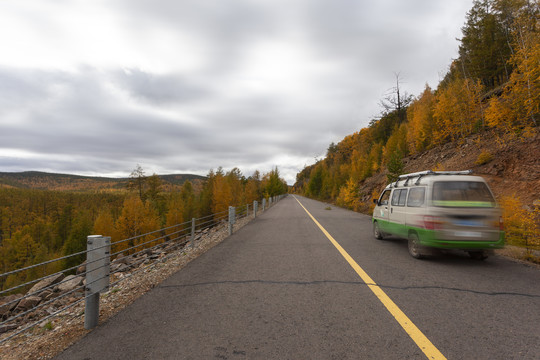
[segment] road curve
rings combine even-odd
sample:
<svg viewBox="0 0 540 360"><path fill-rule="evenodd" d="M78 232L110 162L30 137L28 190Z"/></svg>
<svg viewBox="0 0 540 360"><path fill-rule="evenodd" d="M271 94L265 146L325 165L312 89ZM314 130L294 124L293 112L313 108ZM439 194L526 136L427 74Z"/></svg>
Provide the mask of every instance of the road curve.
<svg viewBox="0 0 540 360"><path fill-rule="evenodd" d="M439 358L458 359L540 359L540 269L499 257L493 257L481 263L458 253L445 254L429 260L416 260L408 255L406 243L397 239L381 241L373 240L370 217L325 204L298 196L288 196L217 246L191 263L59 355L57 359L380 359L421 359L430 356L390 311L331 241L328 234L408 319L439 353Z"/></svg>

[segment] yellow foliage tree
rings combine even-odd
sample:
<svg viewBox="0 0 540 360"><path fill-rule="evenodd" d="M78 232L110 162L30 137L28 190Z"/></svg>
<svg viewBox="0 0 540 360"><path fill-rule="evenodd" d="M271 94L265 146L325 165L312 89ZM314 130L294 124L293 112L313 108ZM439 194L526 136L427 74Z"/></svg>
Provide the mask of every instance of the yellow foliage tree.
<svg viewBox="0 0 540 360"><path fill-rule="evenodd" d="M434 118L435 96L430 87L426 83L426 88L419 98L414 101L409 107L407 111L408 123L407 141L410 152L415 153L425 150L431 143L434 124Z"/></svg>
<svg viewBox="0 0 540 360"><path fill-rule="evenodd" d="M476 127L483 125L483 118L481 102L481 98L483 87L479 81L458 78L452 81L444 88L440 89L436 97L436 103L433 115L436 126L433 131L435 143L440 144L450 140L452 141L464 138L472 133Z"/></svg>
<svg viewBox="0 0 540 360"><path fill-rule="evenodd" d="M523 207L521 200L516 195L503 197L500 202L503 212L504 227L505 229L507 242L514 245L524 246L528 249L540 249L540 231L538 224L540 213L539 209L537 208L533 211L529 211Z"/></svg>
<svg viewBox="0 0 540 360"><path fill-rule="evenodd" d="M358 187L355 181L350 177L346 184L340 188L340 192L336 202L340 206L342 206L354 210L358 210L360 204L359 203Z"/></svg>
<svg viewBox="0 0 540 360"><path fill-rule="evenodd" d="M171 196L168 205L168 211L166 217L166 234L173 239L174 239L182 235L181 231L183 230L183 227L178 225L186 221L184 218L184 204L181 195L176 193Z"/></svg>
<svg viewBox="0 0 540 360"><path fill-rule="evenodd" d="M120 251L121 250L148 242L144 247L149 247L156 244L149 241L158 237L158 234L153 234L142 236L141 235L160 229L159 218L149 203L144 204L139 197L132 196L125 199L121 215L116 222L116 229L120 239L128 239L130 240L117 245ZM132 252L142 249L137 247Z"/></svg>
<svg viewBox="0 0 540 360"><path fill-rule="evenodd" d="M228 207L232 205L233 199L232 191L229 180L227 180L222 172L218 170L214 178L212 193L212 212L215 214L223 212L228 210Z"/></svg>
<svg viewBox="0 0 540 360"><path fill-rule="evenodd" d="M492 98L486 111L486 118L489 125L505 132L519 132L525 129L538 126L538 116L540 112L540 32L537 27L530 23L532 20L530 16L524 14L516 20L513 32L515 51L510 61L515 67L510 77L510 81L505 88L502 96Z"/></svg>

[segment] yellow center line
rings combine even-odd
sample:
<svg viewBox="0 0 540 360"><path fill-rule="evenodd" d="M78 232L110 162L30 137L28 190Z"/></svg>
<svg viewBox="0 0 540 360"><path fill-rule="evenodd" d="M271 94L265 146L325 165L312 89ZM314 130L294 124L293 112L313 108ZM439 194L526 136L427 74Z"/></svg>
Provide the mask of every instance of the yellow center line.
<svg viewBox="0 0 540 360"><path fill-rule="evenodd" d="M446 359L444 356L414 324L372 279L354 260L311 214L294 195L296 200L320 229L352 267L364 282L378 298L411 338L424 353L428 359L434 359L439 360Z"/></svg>

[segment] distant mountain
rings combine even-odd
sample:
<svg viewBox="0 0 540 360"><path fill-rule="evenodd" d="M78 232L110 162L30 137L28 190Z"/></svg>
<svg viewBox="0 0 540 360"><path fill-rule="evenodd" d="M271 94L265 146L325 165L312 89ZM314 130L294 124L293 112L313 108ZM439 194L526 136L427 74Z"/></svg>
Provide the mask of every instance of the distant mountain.
<svg viewBox="0 0 540 360"><path fill-rule="evenodd" d="M32 171L24 172L0 172L0 187L5 187L46 190L71 191L92 191L96 190L105 191L120 191L125 189L130 178L95 177ZM191 181L197 187L206 177L190 174L167 174L165 175L159 175L163 183L164 190L169 191L179 187L187 180Z"/></svg>

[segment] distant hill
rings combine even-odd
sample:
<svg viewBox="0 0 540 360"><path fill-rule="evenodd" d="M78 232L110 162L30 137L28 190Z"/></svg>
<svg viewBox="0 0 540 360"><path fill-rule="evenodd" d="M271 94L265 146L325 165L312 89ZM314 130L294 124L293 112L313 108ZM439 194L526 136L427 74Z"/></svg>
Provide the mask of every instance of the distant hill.
<svg viewBox="0 0 540 360"><path fill-rule="evenodd" d="M121 191L126 189L129 178L94 177L33 171L27 171L25 172L0 172L0 187L65 191ZM189 174L167 174L159 176L163 182L163 187L165 191L170 191L181 186L187 180L191 181L196 189L205 178L204 176Z"/></svg>

